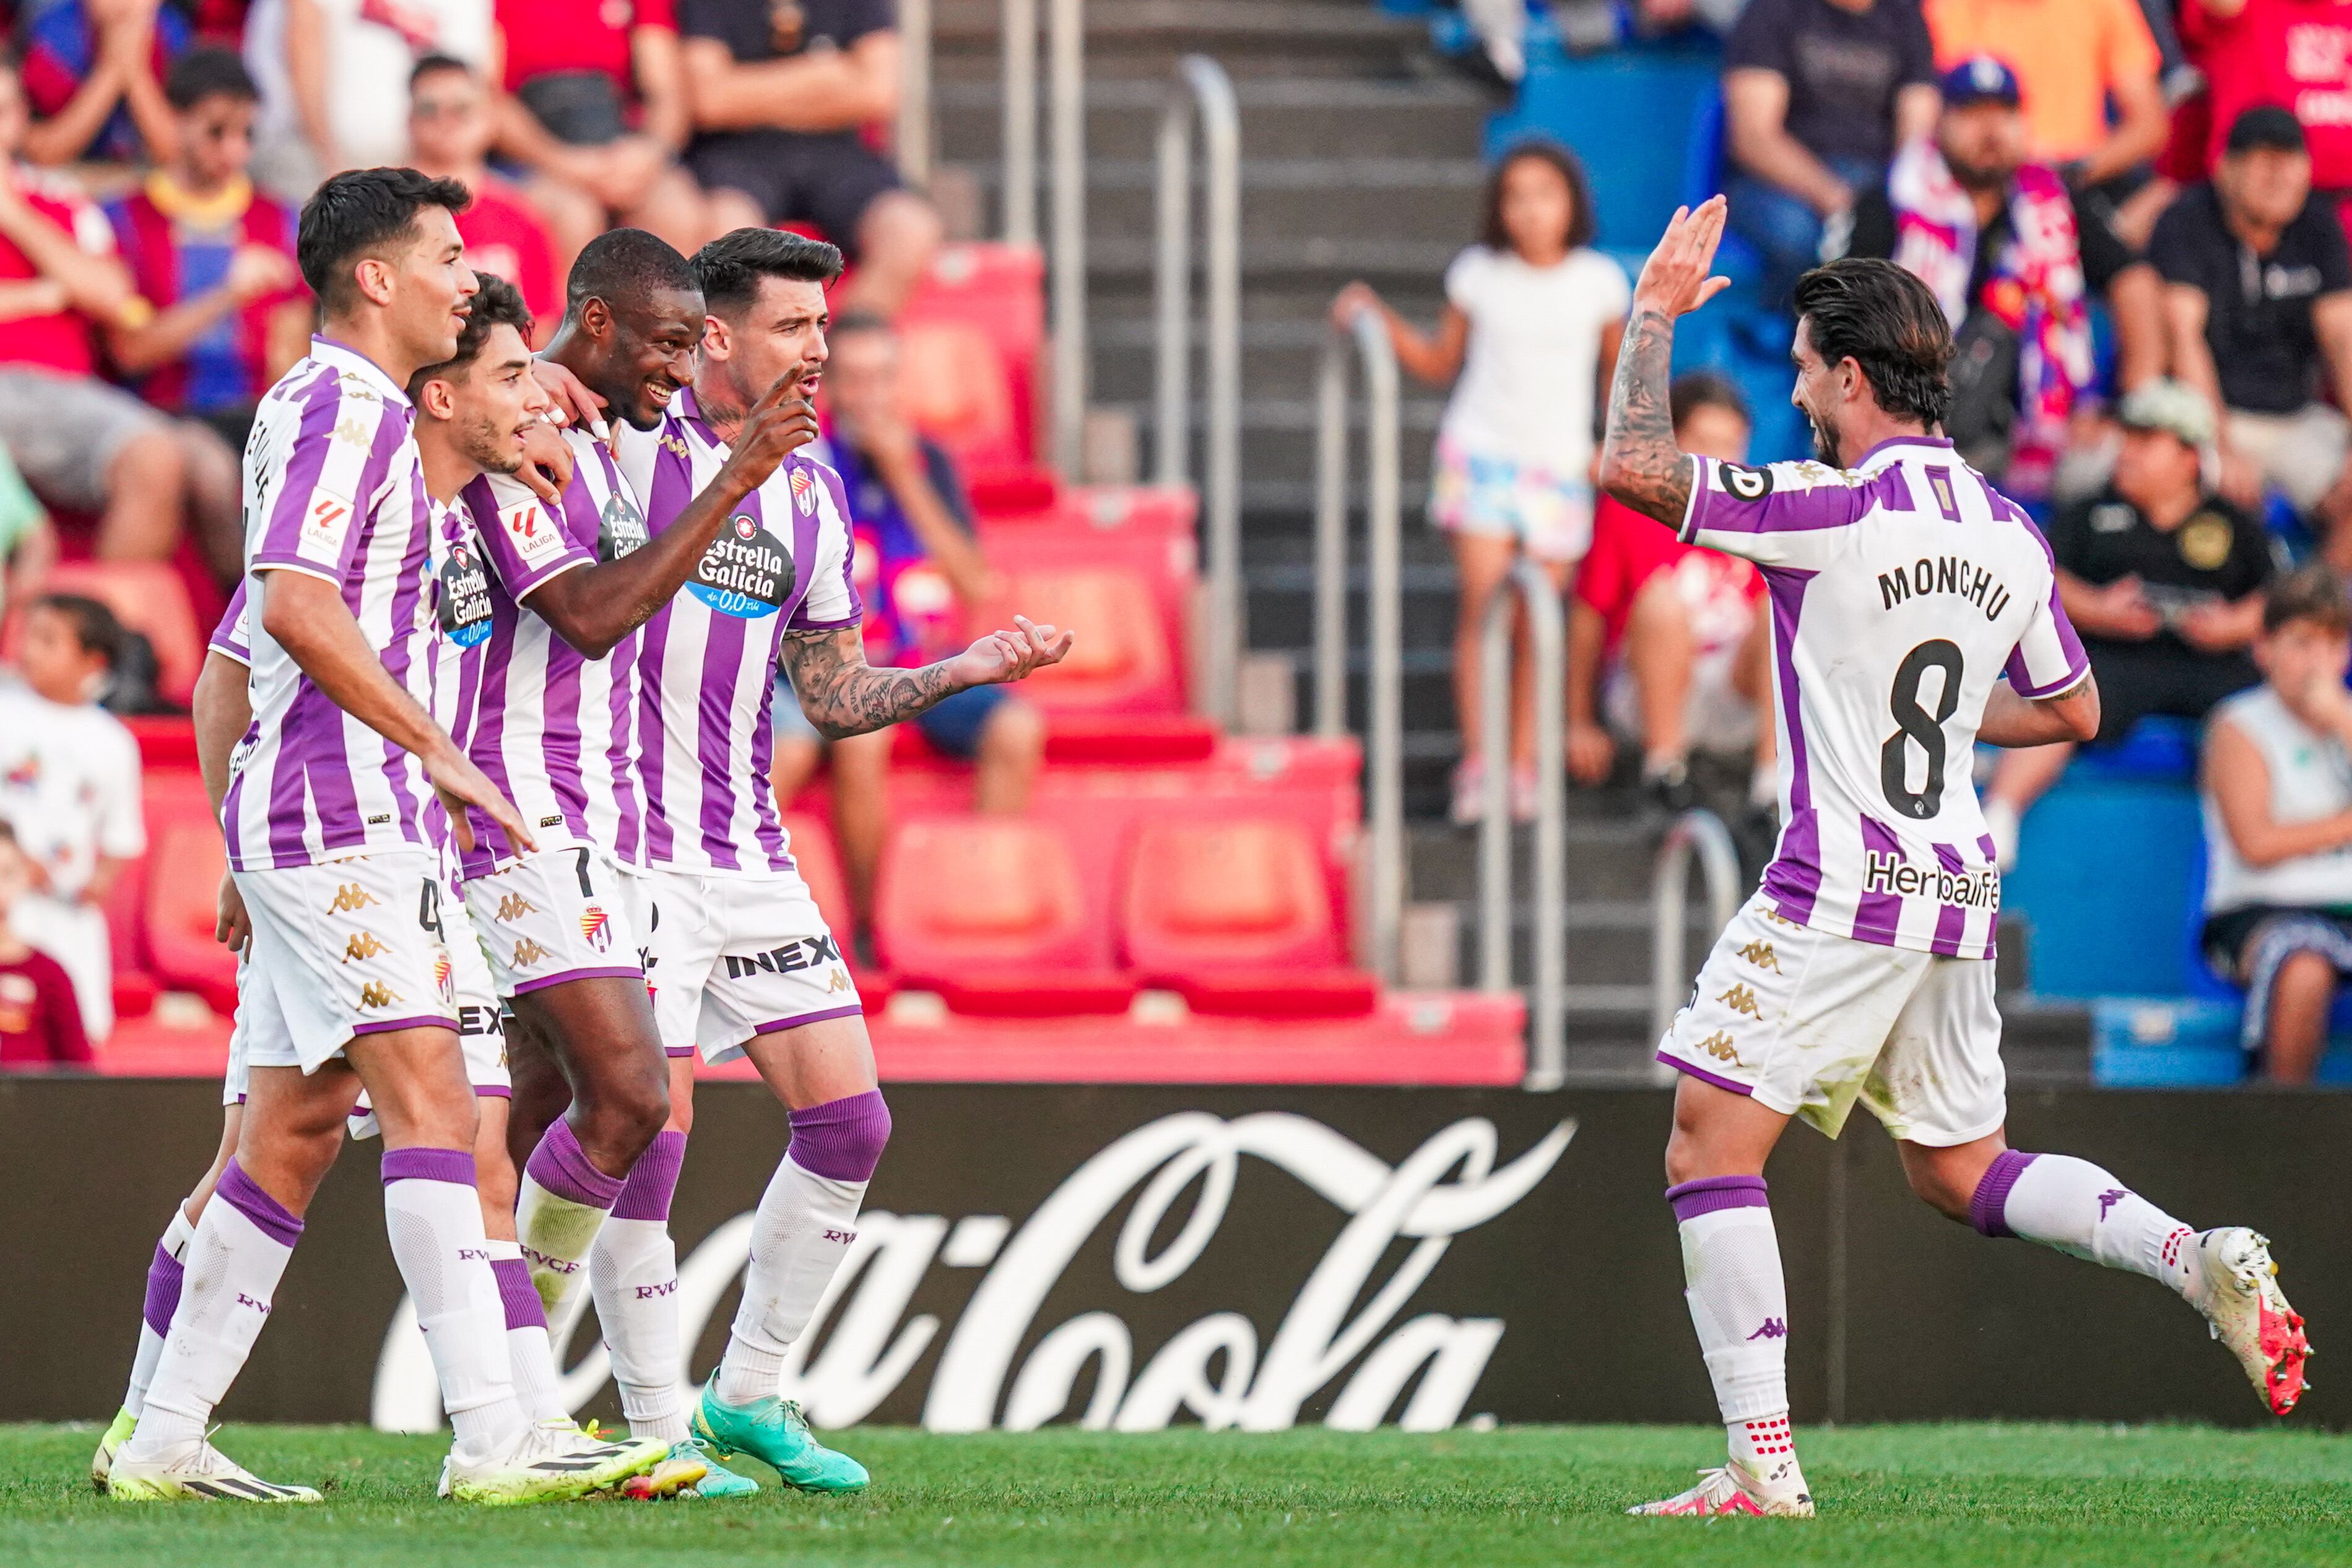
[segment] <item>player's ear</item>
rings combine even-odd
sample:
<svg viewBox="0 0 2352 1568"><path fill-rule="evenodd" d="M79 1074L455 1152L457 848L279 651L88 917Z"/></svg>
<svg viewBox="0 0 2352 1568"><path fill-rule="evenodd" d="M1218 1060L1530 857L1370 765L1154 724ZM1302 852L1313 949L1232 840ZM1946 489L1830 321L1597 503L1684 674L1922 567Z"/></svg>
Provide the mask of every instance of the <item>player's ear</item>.
<svg viewBox="0 0 2352 1568"><path fill-rule="evenodd" d="M582 328L592 340L602 340L610 334L614 319L608 305L601 297L591 296L581 305L580 317Z"/></svg>
<svg viewBox="0 0 2352 1568"><path fill-rule="evenodd" d="M361 295L371 303L380 307L389 306L394 289L392 266L381 258L368 256L361 258L353 264L355 283Z"/></svg>
<svg viewBox="0 0 2352 1568"><path fill-rule="evenodd" d="M700 351L708 358L714 361L724 361L731 357L732 337L728 322L714 314L706 316L704 335L700 346Z"/></svg>

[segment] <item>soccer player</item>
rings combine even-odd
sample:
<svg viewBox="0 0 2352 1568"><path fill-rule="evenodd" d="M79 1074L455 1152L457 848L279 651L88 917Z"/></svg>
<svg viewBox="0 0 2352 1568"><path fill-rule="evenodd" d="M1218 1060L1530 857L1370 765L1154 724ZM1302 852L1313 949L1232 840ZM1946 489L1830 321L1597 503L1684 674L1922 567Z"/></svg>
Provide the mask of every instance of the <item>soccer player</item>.
<svg viewBox="0 0 2352 1568"><path fill-rule="evenodd" d="M890 1127L853 980L792 860L768 783L773 673L781 662L810 717L830 735L856 734L913 717L956 690L1015 679L1066 655L1073 638L1020 619L950 659L919 670L872 670L864 662L846 507L837 476L797 452L738 507L681 593L646 622L641 654L640 758L650 894L647 976L661 1038L672 1057L672 1150L663 1166L673 1181L691 1122L691 1061L749 1058L791 1115L792 1145L758 1205L741 1301L725 1356L693 1415L693 1430L722 1456L749 1452L801 1490L847 1492L867 1484L863 1466L818 1444L779 1386L785 1358L855 1237L856 1217ZM797 370L803 395L814 391L825 359L826 286L841 270L834 246L772 231L746 228L712 242L692 259L709 318L690 387L679 389L654 429L620 428L620 463L657 538L727 461L767 391ZM672 1379L680 1360L666 1186L641 1252L597 1302L605 1329L641 1348L643 1375Z"/></svg>
<svg viewBox="0 0 2352 1568"><path fill-rule="evenodd" d="M2242 1227L2193 1231L2089 1161L2009 1149L1992 953L2000 881L1968 768L1977 741L2012 747L2088 738L2097 728L2098 696L2081 647L2058 601L2048 548L2028 517L1936 435L1949 402L1950 329L1930 290L1892 263L1849 259L1811 271L1797 285L1794 402L1811 420L1818 460L1753 468L1679 453L1668 420L1673 323L1727 285L1708 274L1725 219L1718 196L1673 221L1638 280L1609 413L1601 478L1608 492L1698 545L1752 559L1764 573L1774 612L1781 839L1761 887L1718 941L1659 1053L1682 1073L1665 1166L1685 1261L1688 1302L1729 1438L1730 1458L1689 1490L1634 1513L1812 1515L1789 1423L1785 1370L1788 1308L1763 1168L1791 1115L1834 1137L1858 1099L1895 1136L1912 1190L1947 1218L2156 1279L2197 1308L2240 1361L2269 1409L2284 1416L2301 1396L2308 1341L2277 1284L2266 1239Z"/></svg>
<svg viewBox="0 0 2352 1568"><path fill-rule="evenodd" d="M457 1429L447 1473L458 1500L517 1503L577 1496L653 1467L664 1450L653 1444L614 1448L531 1419L511 1386L504 1321L474 1184L475 1099L460 1051L425 802L478 807L522 845L531 841L512 806L431 717L436 519L425 490L405 381L454 353L475 287L454 222L464 190L403 170L367 170L331 178L303 209L297 252L324 318L310 355L265 397L245 459L254 721L235 754L223 813L232 870L252 926L247 1104L237 1144L189 1244L190 1268L138 1428L114 1457L109 1490L129 1499L221 1495L209 1479L236 1470L206 1439L204 1426L257 1337L315 1190L340 1147L346 1115L362 1086L383 1126L386 1225ZM452 813L460 848L470 844L467 818Z"/></svg>
<svg viewBox="0 0 2352 1568"><path fill-rule="evenodd" d="M539 839L536 851L520 850L487 818L474 821L474 848L463 857L465 901L488 946L498 988L535 1040L545 1040L568 1081L572 1110L529 1149L518 1223L550 1310L560 1312L614 1211L641 1227L652 1207L666 1215L678 1139L657 1140L669 1115L667 1066L642 969L642 825L635 757L639 626L676 595L740 505L818 429L809 402L788 375L760 400L728 460L667 527L649 538L642 507L607 451L583 430L569 435L575 470L552 516L519 480L492 471L467 484L452 518L478 537L482 621L458 681L468 693L459 735L473 759L511 793ZM645 231L617 230L592 241L573 268L556 356L619 417L643 429L658 424L668 398L692 382L692 353L703 332L704 300L685 256ZM658 1477L693 1468L707 1496L757 1489L746 1480L713 1471L691 1441L673 1366L641 1380L625 1318L602 1313L633 1432L658 1436L675 1450ZM606 1279L635 1271L645 1232L625 1223L604 1249ZM509 288L488 277L474 309L506 321L521 311ZM431 478L433 402L421 435Z"/></svg>

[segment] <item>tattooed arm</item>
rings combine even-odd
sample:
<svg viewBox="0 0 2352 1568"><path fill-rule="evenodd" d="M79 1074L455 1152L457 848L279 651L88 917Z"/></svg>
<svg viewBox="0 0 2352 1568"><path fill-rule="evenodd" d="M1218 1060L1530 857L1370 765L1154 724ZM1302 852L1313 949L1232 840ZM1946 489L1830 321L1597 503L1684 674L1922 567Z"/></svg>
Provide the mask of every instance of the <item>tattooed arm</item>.
<svg viewBox="0 0 2352 1568"><path fill-rule="evenodd" d="M1598 477L1603 490L1624 504L1668 526L1680 526L1689 503L1694 475L1689 459L1676 446L1670 413L1671 355L1675 318L1696 308L1729 285L1727 279L1708 275L1724 226L1725 202L1717 195L1693 211L1679 211L1643 268L1634 290L1633 308L1620 348Z"/></svg>
<svg viewBox="0 0 2352 1568"><path fill-rule="evenodd" d="M874 731L917 716L948 696L974 686L1016 681L1042 667L1061 662L1072 646L1074 632L1036 626L1016 615L1014 630L991 632L955 657L917 669L875 668L866 662L861 631L856 627L829 631L786 631L778 659L808 720L827 737L836 739Z"/></svg>

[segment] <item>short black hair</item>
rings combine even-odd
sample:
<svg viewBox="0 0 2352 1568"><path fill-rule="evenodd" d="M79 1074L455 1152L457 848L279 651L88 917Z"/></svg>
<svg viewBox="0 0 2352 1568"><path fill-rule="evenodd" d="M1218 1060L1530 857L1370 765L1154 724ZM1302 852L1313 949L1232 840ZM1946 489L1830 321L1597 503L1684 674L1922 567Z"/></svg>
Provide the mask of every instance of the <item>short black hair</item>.
<svg viewBox="0 0 2352 1568"><path fill-rule="evenodd" d="M833 245L779 230L749 227L736 230L702 246L689 262L709 313L738 317L756 300L761 280L766 277L828 284L839 277L843 267L842 253Z"/></svg>
<svg viewBox="0 0 2352 1568"><path fill-rule="evenodd" d="M428 76L446 71L453 71L471 78L477 75L474 68L462 59L444 53L428 53L419 57L412 68L409 79L409 87L412 92L419 82Z"/></svg>
<svg viewBox="0 0 2352 1568"><path fill-rule="evenodd" d="M456 350L448 360L418 369L412 377L407 389L413 400L427 380L449 377L463 372L482 351L492 330L500 324L514 326L528 346L535 322L518 287L495 275L477 273L478 291L471 298L469 312L458 337Z"/></svg>
<svg viewBox="0 0 2352 1568"><path fill-rule="evenodd" d="M1936 296L1918 277L1889 260L1849 257L1812 268L1797 280L1794 300L1798 317L1810 322L1811 345L1829 366L1854 358L1872 387L1881 409L1893 416L1917 419L1931 430L1942 424L1951 402L1948 369L1954 350L1950 325Z"/></svg>
<svg viewBox="0 0 2352 1568"><path fill-rule="evenodd" d="M2324 562L2315 561L2280 577L2271 584L2264 596L2263 624L2265 634L2273 634L2291 622L2309 622L2334 634L2352 633L2352 599L2344 578Z"/></svg>
<svg viewBox="0 0 2352 1568"><path fill-rule="evenodd" d="M1690 415L1701 408L1715 407L1730 413L1752 426L1753 419L1747 401L1735 383L1717 372L1696 370L1675 379L1670 387L1670 413L1673 424L1678 429Z"/></svg>
<svg viewBox="0 0 2352 1568"><path fill-rule="evenodd" d="M436 205L455 214L464 211L472 198L463 184L453 179L433 179L411 168L375 168L341 172L327 180L302 207L299 222L297 253L301 275L326 312L348 308L356 286L350 270L355 261L412 234L420 212Z"/></svg>
<svg viewBox="0 0 2352 1568"><path fill-rule="evenodd" d="M1591 244L1596 233L1597 220L1593 206L1589 178L1579 157L1562 142L1546 136L1530 136L1508 146L1490 172L1484 195L1481 241L1488 250L1508 254L1514 246L1503 221L1503 187L1507 172L1513 164L1525 159L1543 162L1558 172L1569 187L1573 208L1564 243L1572 250Z"/></svg>
<svg viewBox="0 0 2352 1568"><path fill-rule="evenodd" d="M173 109L184 114L210 97L226 97L247 102L258 102L258 90L236 52L225 47L208 45L190 50L173 64L163 81L164 97Z"/></svg>
<svg viewBox="0 0 2352 1568"><path fill-rule="evenodd" d="M2247 108L2235 118L2227 132L2223 152L2229 156L2256 150L2298 152L2307 151L2307 142L2302 123L2292 110L2275 104L2260 104Z"/></svg>
<svg viewBox="0 0 2352 1568"><path fill-rule="evenodd" d="M82 652L100 656L110 674L119 664L122 654L124 629L112 609L99 599L68 592L52 592L35 600L34 608L58 614L67 621Z"/></svg>
<svg viewBox="0 0 2352 1568"><path fill-rule="evenodd" d="M569 274L566 286L566 312L575 313L589 298L602 298L610 304L643 299L660 291L700 292L701 286L695 268L683 255L662 238L639 228L617 228L602 233L582 248Z"/></svg>

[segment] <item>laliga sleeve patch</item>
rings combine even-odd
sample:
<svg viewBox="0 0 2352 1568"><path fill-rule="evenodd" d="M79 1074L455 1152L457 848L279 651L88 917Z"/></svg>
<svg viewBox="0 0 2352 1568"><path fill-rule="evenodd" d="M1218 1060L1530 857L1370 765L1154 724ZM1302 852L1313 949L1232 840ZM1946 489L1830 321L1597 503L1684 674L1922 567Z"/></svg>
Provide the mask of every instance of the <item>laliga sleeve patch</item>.
<svg viewBox="0 0 2352 1568"><path fill-rule="evenodd" d="M1773 476L1768 469L1755 468L1719 460L1717 465L1722 488L1738 499L1752 502L1760 500L1773 490Z"/></svg>
<svg viewBox="0 0 2352 1568"><path fill-rule="evenodd" d="M553 520L548 517L535 497L528 502L506 507L499 515L509 546L526 566L544 564L562 553L565 545Z"/></svg>
<svg viewBox="0 0 2352 1568"><path fill-rule="evenodd" d="M353 500L321 486L312 492L301 520L296 543L296 555L306 560L340 569L343 562L344 547L357 511Z"/></svg>

